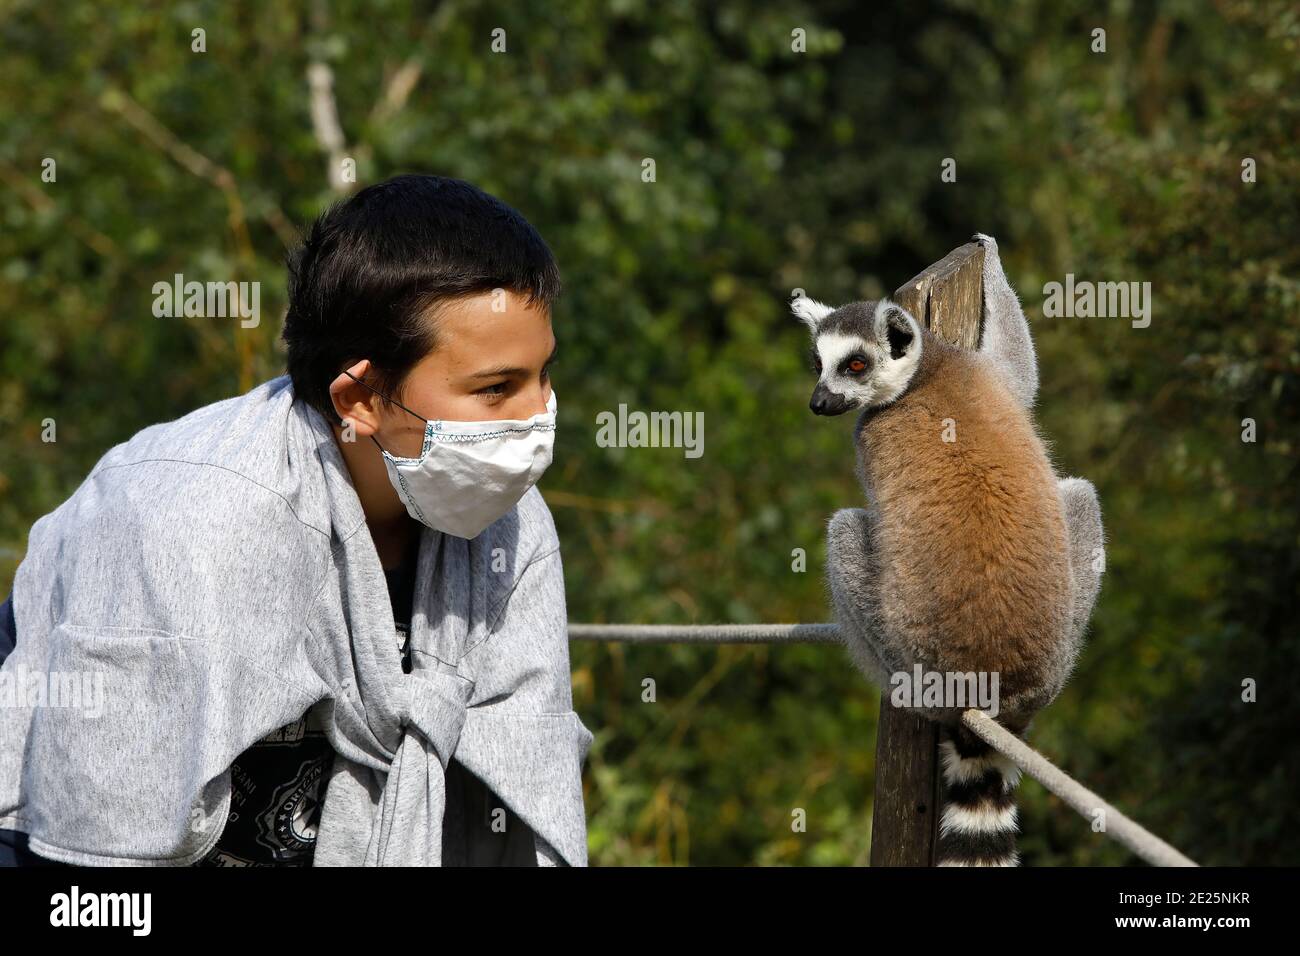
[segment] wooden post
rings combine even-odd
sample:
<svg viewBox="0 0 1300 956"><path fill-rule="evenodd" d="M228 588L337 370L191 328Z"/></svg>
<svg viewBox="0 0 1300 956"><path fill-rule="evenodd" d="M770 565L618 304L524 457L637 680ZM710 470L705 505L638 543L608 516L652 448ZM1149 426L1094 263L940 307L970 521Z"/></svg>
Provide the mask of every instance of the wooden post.
<svg viewBox="0 0 1300 956"><path fill-rule="evenodd" d="M878 726L870 865L875 866L933 866L937 844L941 786L938 746L938 725L892 706L887 692L882 694ZM892 297L937 337L967 349L978 345L982 318L982 293L983 247L974 242L961 246L899 288Z"/></svg>

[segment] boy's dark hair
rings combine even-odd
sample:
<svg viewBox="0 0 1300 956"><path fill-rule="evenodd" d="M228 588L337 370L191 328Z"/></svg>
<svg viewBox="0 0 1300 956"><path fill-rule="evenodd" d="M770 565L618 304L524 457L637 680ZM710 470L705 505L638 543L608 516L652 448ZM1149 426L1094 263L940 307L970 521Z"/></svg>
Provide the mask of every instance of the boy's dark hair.
<svg viewBox="0 0 1300 956"><path fill-rule="evenodd" d="M396 396L406 373L438 344L430 307L445 301L502 288L549 308L560 292L560 275L552 253L537 231L514 209L465 181L429 175L402 175L366 188L332 206L315 221L301 246L288 254L288 311L282 336L288 347L288 369L297 396L333 422L339 421L328 392L330 383L349 365L368 357L375 371L369 383L384 394Z"/></svg>

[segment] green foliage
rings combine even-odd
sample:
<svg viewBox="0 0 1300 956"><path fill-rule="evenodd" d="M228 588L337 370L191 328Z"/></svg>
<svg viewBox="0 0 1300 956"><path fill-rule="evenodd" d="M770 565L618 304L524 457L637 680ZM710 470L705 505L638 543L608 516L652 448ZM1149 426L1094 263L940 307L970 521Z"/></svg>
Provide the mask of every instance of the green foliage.
<svg viewBox="0 0 1300 956"><path fill-rule="evenodd" d="M1107 575L1080 670L1061 700L1038 720L1030 740L1080 779L1204 863L1296 862L1297 699L1283 681L1296 670L1297 310L1297 13L1289 6L937 0L866 11L858 4L575 2L498 8L461 0L330 5L193 2L114 9L75 0L9 4L0 18L5 83L0 84L0 430L0 585L10 583L31 523L66 499L104 450L145 426L238 392L282 370L283 246L332 197L310 115L306 69L313 56L332 66L341 124L363 183L414 170L465 177L516 206L544 233L559 257L567 290L555 313L561 421L555 462L542 485L562 532L572 620L664 623L826 620L823 534L831 510L857 504L847 421L813 420L803 330L784 307L794 287L831 303L884 294L979 230L995 235L1034 325L1043 383L1038 416L1061 470L1098 484L1109 538ZM586 777L594 863L841 864L867 860L876 696L838 648L574 646L575 705L597 734ZM1132 859L1029 781L1022 786L1025 861L1036 865L1126 863ZM262 325L243 330L236 320L153 318L151 286L174 275L262 281ZM1042 318L1040 289L1068 272L1096 281L1151 281L1155 305L1150 329L1123 320ZM705 453L596 447L595 415L619 406L705 413ZM1240 703L1241 680L1259 681L1259 704ZM1107 53L1089 51L1094 27L1107 29ZM944 157L957 159L957 183L939 181ZM40 181L43 158L58 160L57 183ZM507 53L489 52L494 28L507 30ZM1258 182L1241 182L1242 158L1257 160ZM403 67L419 70L408 98L400 96ZM193 28L206 29L207 53L191 52ZM807 31L807 53L791 52L793 29ZM1239 440L1246 417L1257 421L1258 442ZM58 442L41 441L43 419L56 419ZM794 548L807 550L808 571L791 571ZM658 702L642 702L643 679L654 678ZM807 833L791 832L796 810L807 811ZM642 182L643 159L655 159L656 181Z"/></svg>

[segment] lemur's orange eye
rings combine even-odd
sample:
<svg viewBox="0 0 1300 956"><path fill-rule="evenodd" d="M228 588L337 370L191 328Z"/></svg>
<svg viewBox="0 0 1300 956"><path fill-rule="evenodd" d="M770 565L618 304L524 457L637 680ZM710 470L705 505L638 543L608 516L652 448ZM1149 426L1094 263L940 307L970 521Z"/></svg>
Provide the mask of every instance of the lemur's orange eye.
<svg viewBox="0 0 1300 956"><path fill-rule="evenodd" d="M848 366L849 371L856 373L862 372L866 367L866 363L859 359L853 359Z"/></svg>

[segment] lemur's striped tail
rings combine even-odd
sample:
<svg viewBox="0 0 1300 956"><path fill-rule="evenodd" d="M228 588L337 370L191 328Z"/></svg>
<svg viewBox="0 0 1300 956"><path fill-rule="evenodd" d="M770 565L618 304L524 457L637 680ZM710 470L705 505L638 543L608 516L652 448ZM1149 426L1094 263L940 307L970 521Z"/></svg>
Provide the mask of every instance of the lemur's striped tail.
<svg viewBox="0 0 1300 956"><path fill-rule="evenodd" d="M1019 859L1016 848L1017 814L1013 793L1021 772L1015 764L962 726L943 728L940 746L942 765L944 799L936 858L939 866L1019 866Z"/></svg>

